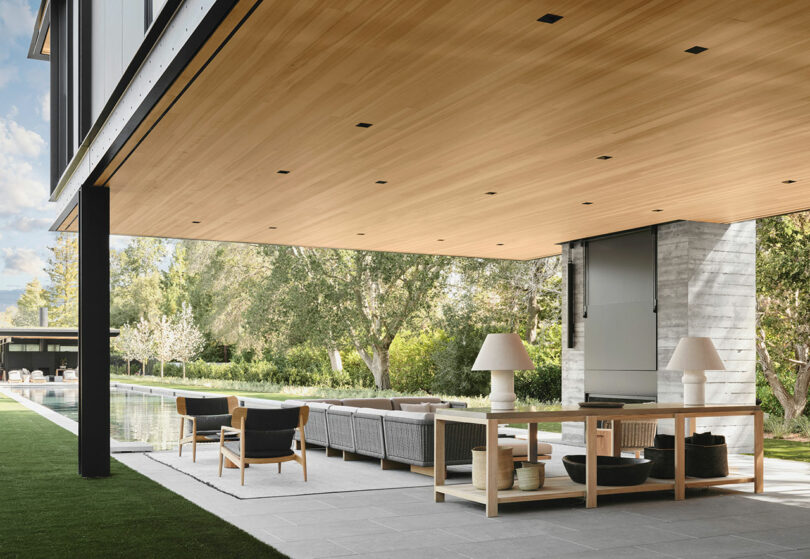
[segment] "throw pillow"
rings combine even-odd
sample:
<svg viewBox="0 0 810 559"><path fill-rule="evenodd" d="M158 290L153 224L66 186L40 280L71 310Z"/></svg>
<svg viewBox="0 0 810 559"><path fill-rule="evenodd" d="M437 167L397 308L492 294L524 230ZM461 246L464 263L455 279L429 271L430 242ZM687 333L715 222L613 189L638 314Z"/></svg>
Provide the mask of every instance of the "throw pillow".
<svg viewBox="0 0 810 559"><path fill-rule="evenodd" d="M434 412L434 414L437 409L445 408L449 408L450 406L449 402L444 402L440 403L431 403L427 404L429 405L430 412Z"/></svg>
<svg viewBox="0 0 810 559"><path fill-rule="evenodd" d="M409 412L424 413L428 413L431 411L429 403L416 404L412 403L402 403L400 406L402 411Z"/></svg>

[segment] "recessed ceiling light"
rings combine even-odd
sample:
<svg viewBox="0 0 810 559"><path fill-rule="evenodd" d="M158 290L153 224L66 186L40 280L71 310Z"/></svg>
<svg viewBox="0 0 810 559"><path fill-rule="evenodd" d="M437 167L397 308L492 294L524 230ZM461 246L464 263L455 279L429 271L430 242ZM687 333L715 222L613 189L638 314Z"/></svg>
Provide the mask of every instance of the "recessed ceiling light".
<svg viewBox="0 0 810 559"><path fill-rule="evenodd" d="M593 202L587 201L583 202L582 201L582 205L593 205Z"/></svg>
<svg viewBox="0 0 810 559"><path fill-rule="evenodd" d="M608 160L612 158L614 156L606 155L601 155L603 156L598 156L597 159L602 160Z"/></svg>
<svg viewBox="0 0 810 559"><path fill-rule="evenodd" d="M275 226L271 226L267 228L270 230L275 230L278 228Z"/></svg>
<svg viewBox="0 0 810 559"><path fill-rule="evenodd" d="M685 50L684 52L694 54L698 54L708 50L708 48L697 45Z"/></svg>
<svg viewBox="0 0 810 559"><path fill-rule="evenodd" d="M783 182L783 184L791 184L796 182L798 181L791 179L789 179L781 182Z"/></svg>
<svg viewBox="0 0 810 559"><path fill-rule="evenodd" d="M357 233L358 236L363 236L366 234L364 233Z"/></svg>
<svg viewBox="0 0 810 559"><path fill-rule="evenodd" d="M373 124L372 123L360 122L356 124L356 127L366 128L370 128Z"/></svg>
<svg viewBox="0 0 810 559"><path fill-rule="evenodd" d="M536 21L544 23L552 24L558 21L564 17L559 15L548 13L541 17Z"/></svg>
<svg viewBox="0 0 810 559"><path fill-rule="evenodd" d="M498 193L494 191L491 191L484 193L489 196L493 196L497 194Z"/></svg>
<svg viewBox="0 0 810 559"><path fill-rule="evenodd" d="M497 246L504 246L504 243L497 243Z"/></svg>
<svg viewBox="0 0 810 559"><path fill-rule="evenodd" d="M374 183L376 184L387 184L388 181L384 180L379 180Z"/></svg>
<svg viewBox="0 0 810 559"><path fill-rule="evenodd" d="M658 213L663 212L663 209L653 209L652 212Z"/></svg>
<svg viewBox="0 0 810 559"><path fill-rule="evenodd" d="M192 223L195 224L199 224L202 222L198 220L193 220Z"/></svg>
<svg viewBox="0 0 810 559"><path fill-rule="evenodd" d="M278 169L277 174L290 174L290 171L288 170L279 170Z"/></svg>
<svg viewBox="0 0 810 559"><path fill-rule="evenodd" d="M438 242L443 242L446 240L444 239L437 239Z"/></svg>

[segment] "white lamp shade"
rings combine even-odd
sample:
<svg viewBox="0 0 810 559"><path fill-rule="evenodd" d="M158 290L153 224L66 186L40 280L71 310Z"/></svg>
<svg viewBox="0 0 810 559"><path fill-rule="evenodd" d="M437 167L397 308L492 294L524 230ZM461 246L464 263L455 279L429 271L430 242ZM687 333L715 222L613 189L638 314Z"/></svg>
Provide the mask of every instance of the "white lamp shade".
<svg viewBox="0 0 810 559"><path fill-rule="evenodd" d="M487 336L472 368L473 371L530 370L536 368L528 354L519 335L514 333L495 333Z"/></svg>
<svg viewBox="0 0 810 559"><path fill-rule="evenodd" d="M719 370L725 370L725 367L711 339L707 337L683 337L679 342L666 368L669 370L694 371Z"/></svg>

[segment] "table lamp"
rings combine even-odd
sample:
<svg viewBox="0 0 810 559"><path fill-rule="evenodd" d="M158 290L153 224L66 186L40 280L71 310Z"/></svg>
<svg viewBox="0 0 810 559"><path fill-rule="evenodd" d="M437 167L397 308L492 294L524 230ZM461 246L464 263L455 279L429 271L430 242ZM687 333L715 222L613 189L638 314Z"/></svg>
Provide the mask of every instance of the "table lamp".
<svg viewBox="0 0 810 559"><path fill-rule="evenodd" d="M679 342L666 368L670 370L683 370L683 405L705 405L705 370L725 370L725 366L717 352L711 339L707 337L683 337Z"/></svg>
<svg viewBox="0 0 810 559"><path fill-rule="evenodd" d="M533 370L535 366L528 354L519 335L514 333L497 333L488 334L472 367L473 371L491 370L491 384L490 405L492 410L513 410L516 397L514 391L514 370Z"/></svg>

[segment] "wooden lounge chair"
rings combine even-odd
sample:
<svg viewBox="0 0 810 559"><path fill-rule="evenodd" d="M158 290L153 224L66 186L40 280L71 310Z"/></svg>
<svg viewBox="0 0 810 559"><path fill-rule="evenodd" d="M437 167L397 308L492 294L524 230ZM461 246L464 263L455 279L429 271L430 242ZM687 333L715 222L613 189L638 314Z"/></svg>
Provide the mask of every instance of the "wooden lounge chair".
<svg viewBox="0 0 810 559"><path fill-rule="evenodd" d="M232 463L239 466L240 471L241 485L244 485L244 472L247 464L258 464L277 463L279 474L281 470L281 462L295 461L302 465L304 481L307 482L305 426L309 415L308 405L300 407L275 409L260 409L240 407L233 410L232 427L222 426L220 434L219 461L219 476L222 477L223 460L227 459ZM300 436L300 455L291 449L296 428ZM226 441L227 433L238 434L238 441Z"/></svg>
<svg viewBox="0 0 810 559"><path fill-rule="evenodd" d="M31 372L30 381L28 382L35 383L45 383L49 380L44 375L43 371L39 370L35 370Z"/></svg>
<svg viewBox="0 0 810 559"><path fill-rule="evenodd" d="M178 456L182 456L182 449L184 444L192 444L192 454L193 462L196 462L196 451L197 443L219 442L219 427L231 425L231 415L238 404L236 396L203 398L190 398L178 396L176 400L177 410L181 417L179 440L179 452Z"/></svg>
<svg viewBox="0 0 810 559"><path fill-rule="evenodd" d="M77 371L72 369L66 369L63 373L62 378L64 383L76 383L79 381Z"/></svg>

